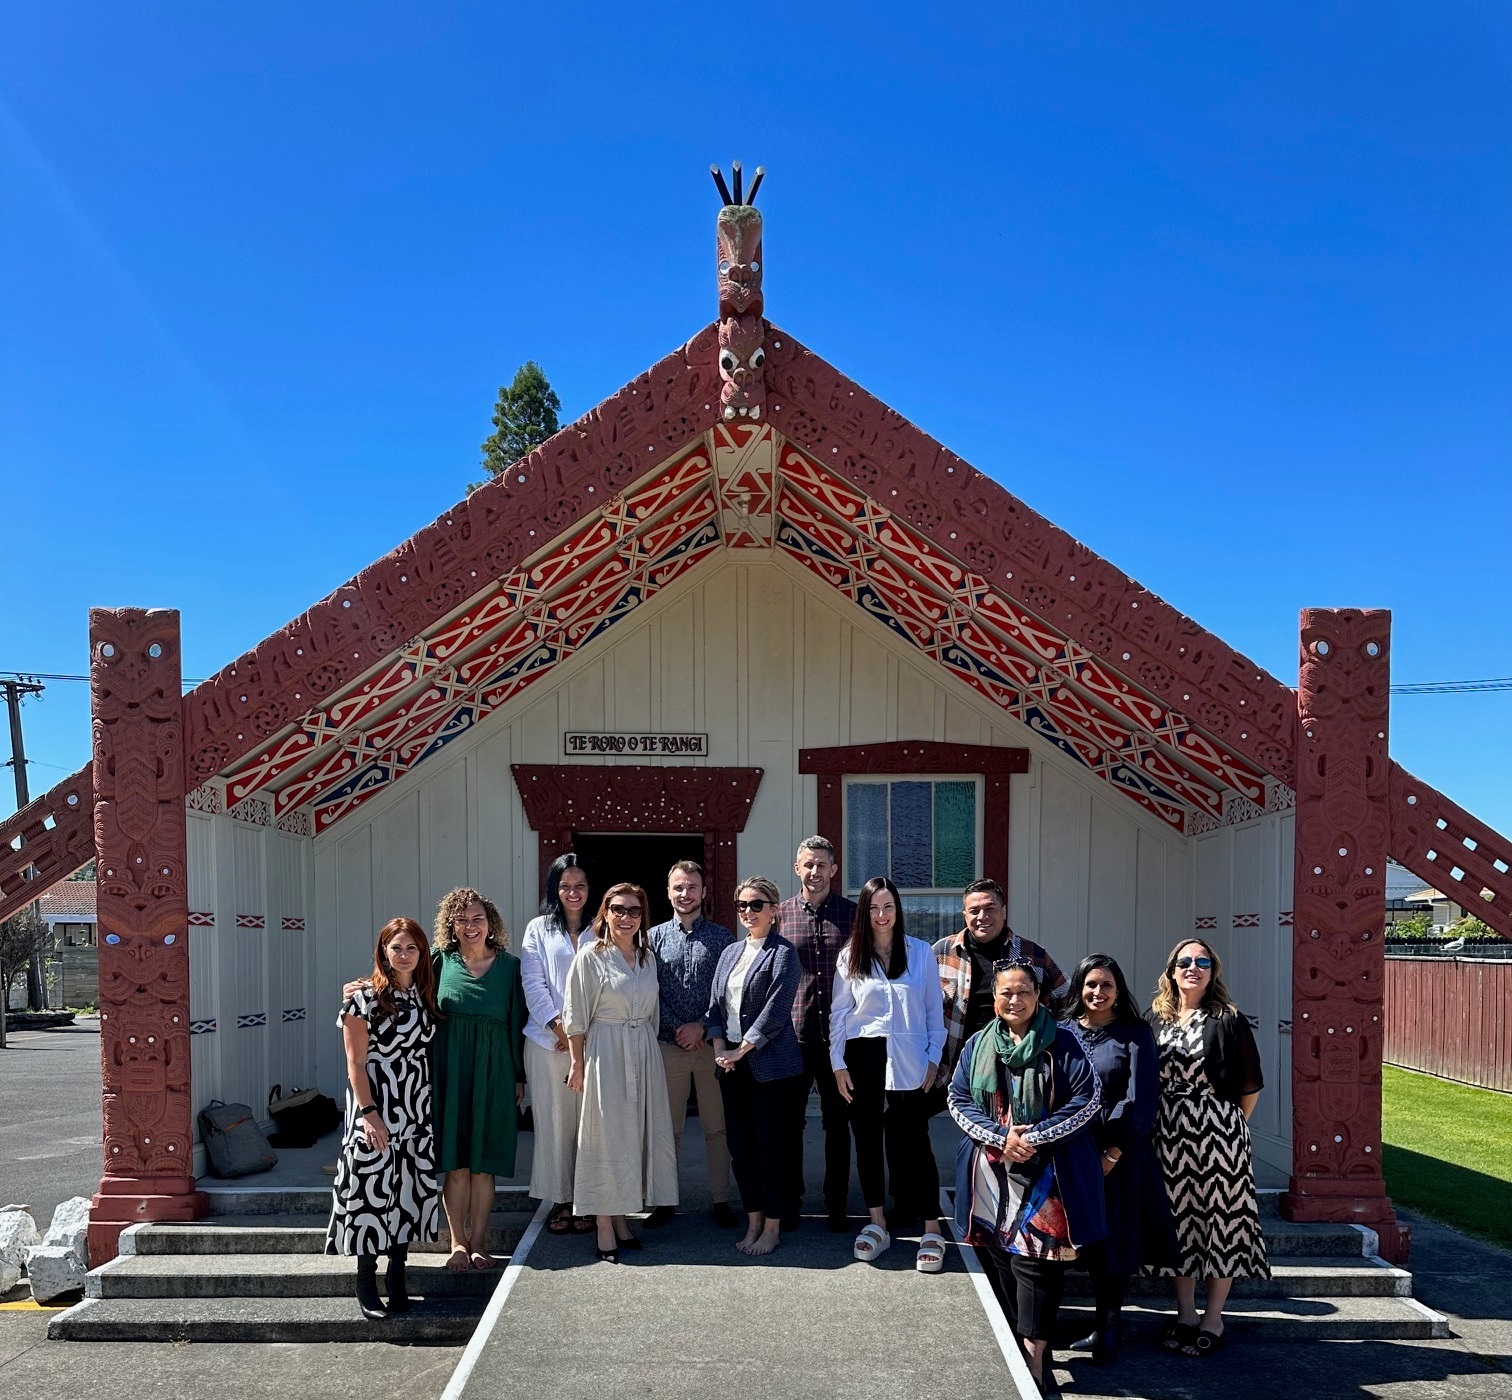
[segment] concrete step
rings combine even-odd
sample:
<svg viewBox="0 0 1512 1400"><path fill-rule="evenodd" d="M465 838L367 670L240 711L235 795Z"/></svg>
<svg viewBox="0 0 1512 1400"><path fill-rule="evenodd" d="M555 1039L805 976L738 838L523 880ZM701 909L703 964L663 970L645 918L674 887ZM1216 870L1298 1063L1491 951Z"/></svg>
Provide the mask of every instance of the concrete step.
<svg viewBox="0 0 1512 1400"><path fill-rule="evenodd" d="M258 1215L311 1214L329 1216L332 1202L331 1185L303 1187L266 1187L250 1185L208 1183L202 1179L197 1185L209 1197L211 1214L216 1217ZM532 1211L537 1203L522 1188L502 1187L497 1190L494 1207L495 1212Z"/></svg>
<svg viewBox="0 0 1512 1400"><path fill-rule="evenodd" d="M324 1254L235 1254L122 1256L87 1275L85 1297L106 1299L309 1298L354 1297L356 1261L352 1258ZM446 1254L413 1254L407 1273L410 1294L424 1299L469 1297L485 1300L497 1284L502 1270L451 1272L445 1266Z"/></svg>
<svg viewBox="0 0 1512 1400"><path fill-rule="evenodd" d="M189 1223L151 1223L134 1226L121 1234L121 1255L256 1255L323 1254L329 1213L320 1214L300 1214L212 1217ZM490 1217L488 1247L494 1255L509 1254L531 1219L532 1211L498 1210ZM413 1254L449 1253L449 1233L443 1228L438 1242L414 1246Z"/></svg>
<svg viewBox="0 0 1512 1400"><path fill-rule="evenodd" d="M1274 1218L1262 1218L1262 1225L1269 1257L1357 1258L1363 1255L1369 1237L1348 1224L1320 1223L1297 1223Z"/></svg>
<svg viewBox="0 0 1512 1400"><path fill-rule="evenodd" d="M1233 1284L1233 1298L1286 1298L1303 1299L1356 1297L1411 1297L1411 1274L1374 1259L1329 1259L1325 1262L1284 1258L1273 1262L1270 1280L1240 1279ZM1130 1281L1129 1298L1171 1298L1171 1280L1154 1277L1137 1277ZM1090 1276L1075 1269L1067 1274L1065 1295L1068 1300L1091 1297Z"/></svg>
<svg viewBox="0 0 1512 1400"><path fill-rule="evenodd" d="M1368 1297L1281 1298L1238 1298L1237 1291L1225 1308L1225 1328L1232 1327L1235 1342L1418 1340L1449 1337L1448 1319L1412 1299ZM1155 1342L1175 1313L1170 1302L1158 1304L1153 1300L1134 1300L1124 1308L1124 1333L1143 1342ZM1092 1329L1092 1311L1083 1300L1069 1300L1062 1310L1058 1327L1064 1337L1077 1337Z"/></svg>
<svg viewBox="0 0 1512 1400"><path fill-rule="evenodd" d="M50 1340L80 1341L290 1343L382 1341L408 1345L462 1346L469 1340L487 1303L487 1296L439 1299L418 1303L408 1314L379 1321L364 1320L353 1297L154 1299L126 1298L89 1299L51 1318L47 1335Z"/></svg>

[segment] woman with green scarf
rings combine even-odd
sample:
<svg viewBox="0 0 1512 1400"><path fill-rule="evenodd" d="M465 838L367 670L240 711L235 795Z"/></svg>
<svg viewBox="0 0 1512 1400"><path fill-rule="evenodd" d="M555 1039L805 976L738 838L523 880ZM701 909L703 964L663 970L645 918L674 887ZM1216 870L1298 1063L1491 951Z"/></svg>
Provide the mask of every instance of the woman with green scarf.
<svg viewBox="0 0 1512 1400"><path fill-rule="evenodd" d="M955 1224L958 1237L984 1249L997 1273L1032 1375L1043 1385L1047 1344L1058 1312L1066 1264L1106 1234L1102 1177L1093 1131L1100 1117L1100 1082L1073 1031L1060 1026L1040 1000L1038 970L1024 960L997 963L993 971L995 1019L965 1044L948 1091L949 1110L964 1134L957 1152Z"/></svg>

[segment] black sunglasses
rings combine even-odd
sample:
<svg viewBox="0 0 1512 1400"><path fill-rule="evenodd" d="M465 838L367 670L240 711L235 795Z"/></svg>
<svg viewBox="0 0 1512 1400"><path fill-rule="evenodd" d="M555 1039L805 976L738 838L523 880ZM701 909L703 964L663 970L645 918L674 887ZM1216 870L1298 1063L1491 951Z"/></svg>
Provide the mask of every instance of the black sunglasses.
<svg viewBox="0 0 1512 1400"><path fill-rule="evenodd" d="M1213 967L1212 959L1204 956L1193 957L1189 956L1184 956L1175 960L1174 965L1176 969L1187 969L1194 965L1201 970L1209 970Z"/></svg>
<svg viewBox="0 0 1512 1400"><path fill-rule="evenodd" d="M748 900L735 900L735 907L738 912L760 912L774 902L763 898Z"/></svg>

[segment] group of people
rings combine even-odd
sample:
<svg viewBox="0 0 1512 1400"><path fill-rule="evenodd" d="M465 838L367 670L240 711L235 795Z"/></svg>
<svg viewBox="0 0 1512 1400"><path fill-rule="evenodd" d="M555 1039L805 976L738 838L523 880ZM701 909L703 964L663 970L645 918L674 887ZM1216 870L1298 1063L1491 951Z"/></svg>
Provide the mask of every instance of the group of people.
<svg viewBox="0 0 1512 1400"><path fill-rule="evenodd" d="M346 985L341 1015L350 1091L327 1250L357 1255L359 1306L373 1319L405 1308L407 1246L437 1235L437 1176L456 1270L486 1269L494 1177L515 1173L517 1109L529 1089L534 1135L530 1195L551 1203L546 1230L593 1235L600 1260L643 1248L629 1217L655 1230L677 1215L680 1147L690 1095L696 1098L713 1216L747 1256L769 1255L802 1218L804 1122L811 1089L817 1085L824 1145L823 1207L830 1230L850 1233L851 1145L868 1218L850 1245L855 1259L874 1262L893 1246L893 1234L918 1232L916 1270L939 1273L948 1253L929 1121L944 1108L959 1127L954 1196L954 1232L989 1259L1033 1375L1041 1378L1069 1264L1079 1260L1093 1279L1095 1327L1075 1345L1103 1363L1117 1355L1124 1290L1137 1271L1172 1276L1177 1307L1162 1344L1201 1357L1224 1346L1223 1309L1233 1278L1269 1275L1257 1210L1248 1119L1263 1084L1253 1035L1224 985L1218 954L1202 939L1182 939L1166 959L1149 1012L1141 1016L1115 959L1093 953L1067 977L1044 948L1007 928L1005 893L990 879L965 887L962 930L932 946L907 934L902 896L888 877L867 879L854 903L836 891L834 846L819 835L801 842L794 865L800 892L788 898L766 877L744 879L733 893L740 936L706 918L703 872L682 860L667 875L673 918L651 927L646 891L631 883L610 886L590 919L590 878L571 852L550 867L541 914L526 926L516 958L495 904L474 889L455 889L440 902L431 948L414 920L393 918L379 932L371 976ZM379 1257L386 1256L386 1305L376 1286ZM743 1214L731 1207L732 1168Z"/></svg>

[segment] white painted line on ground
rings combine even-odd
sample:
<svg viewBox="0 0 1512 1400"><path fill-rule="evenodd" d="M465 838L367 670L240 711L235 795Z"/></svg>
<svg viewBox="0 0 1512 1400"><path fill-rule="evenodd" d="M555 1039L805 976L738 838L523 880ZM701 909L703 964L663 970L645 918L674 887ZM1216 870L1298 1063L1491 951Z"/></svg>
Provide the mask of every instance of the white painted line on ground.
<svg viewBox="0 0 1512 1400"><path fill-rule="evenodd" d="M1018 1400L1039 1400L1042 1393L1028 1369L1021 1346L1002 1311L974 1247L961 1241L956 1235L953 1203L943 1187L940 1194L942 1222L956 1241L965 1266L1016 1390Z"/></svg>
<svg viewBox="0 0 1512 1400"><path fill-rule="evenodd" d="M459 1400L502 1312L510 1294L543 1227L551 1203L543 1200L512 1254L511 1259L439 1400Z"/></svg>

